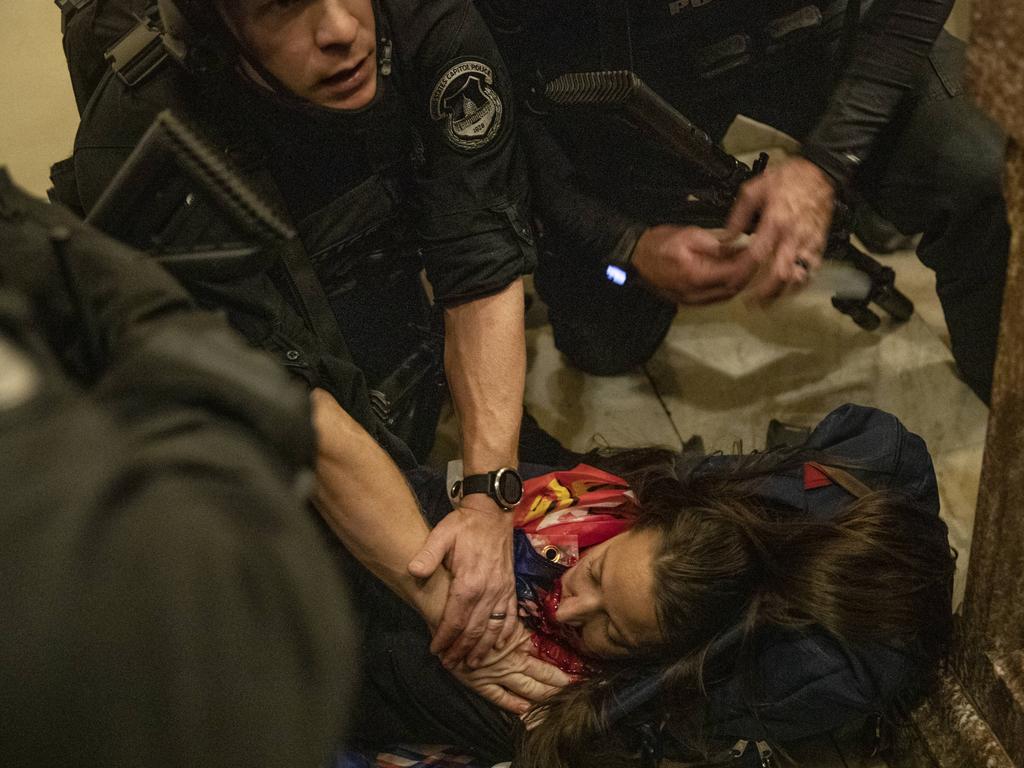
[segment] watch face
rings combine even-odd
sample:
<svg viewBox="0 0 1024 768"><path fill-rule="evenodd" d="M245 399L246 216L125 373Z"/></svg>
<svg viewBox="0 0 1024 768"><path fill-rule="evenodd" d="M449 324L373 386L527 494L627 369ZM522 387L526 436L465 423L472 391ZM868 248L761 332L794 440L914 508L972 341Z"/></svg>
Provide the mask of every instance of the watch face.
<svg viewBox="0 0 1024 768"><path fill-rule="evenodd" d="M523 495L523 485L522 480L519 475L514 469L508 468L499 471L496 478L496 490L502 503L509 507L515 506L521 499Z"/></svg>

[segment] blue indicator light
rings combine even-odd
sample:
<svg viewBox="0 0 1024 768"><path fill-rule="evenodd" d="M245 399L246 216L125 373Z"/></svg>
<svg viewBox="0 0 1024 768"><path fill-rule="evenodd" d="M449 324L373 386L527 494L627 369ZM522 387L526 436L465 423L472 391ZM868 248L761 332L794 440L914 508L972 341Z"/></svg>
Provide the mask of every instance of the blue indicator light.
<svg viewBox="0 0 1024 768"><path fill-rule="evenodd" d="M608 265L606 268L606 276L608 280L617 285L621 286L625 285L627 278L627 273L620 267L613 265Z"/></svg>

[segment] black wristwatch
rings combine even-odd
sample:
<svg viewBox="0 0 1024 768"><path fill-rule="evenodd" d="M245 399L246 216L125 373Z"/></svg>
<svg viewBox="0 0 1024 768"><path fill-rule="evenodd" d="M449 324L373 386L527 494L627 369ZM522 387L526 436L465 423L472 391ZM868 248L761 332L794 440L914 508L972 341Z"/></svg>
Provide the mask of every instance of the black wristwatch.
<svg viewBox="0 0 1024 768"><path fill-rule="evenodd" d="M488 496L493 500L505 511L511 511L523 497L523 481L517 470L512 467L504 467L488 473L472 475L454 482L451 489L451 498L460 498L471 494L482 493Z"/></svg>

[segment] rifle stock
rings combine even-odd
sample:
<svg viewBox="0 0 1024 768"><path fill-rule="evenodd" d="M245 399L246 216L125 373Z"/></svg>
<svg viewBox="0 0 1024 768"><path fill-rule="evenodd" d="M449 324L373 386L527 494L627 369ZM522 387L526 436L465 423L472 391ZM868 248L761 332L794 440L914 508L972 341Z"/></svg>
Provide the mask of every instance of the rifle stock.
<svg viewBox="0 0 1024 768"><path fill-rule="evenodd" d="M176 118L170 111L160 113L94 206L86 221L108 234L155 257L167 270L180 278L225 279L267 268L272 257L267 246L295 238L295 231L279 217L262 200L195 131Z"/></svg>

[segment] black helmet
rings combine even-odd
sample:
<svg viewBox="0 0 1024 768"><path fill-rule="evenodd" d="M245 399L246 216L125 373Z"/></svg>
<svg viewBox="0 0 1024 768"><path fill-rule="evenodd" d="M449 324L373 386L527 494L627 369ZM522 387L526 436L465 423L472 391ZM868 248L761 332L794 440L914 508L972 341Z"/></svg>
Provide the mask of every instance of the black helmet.
<svg viewBox="0 0 1024 768"><path fill-rule="evenodd" d="M255 71L270 88L286 101L291 101L293 97L285 86L259 62L258 57L252 54L230 29L227 23L216 8L214 0L156 0L164 29L163 44L168 53L194 75L218 75L237 66L240 59L244 59L248 69Z"/></svg>
<svg viewBox="0 0 1024 768"><path fill-rule="evenodd" d="M216 9L213 0L156 0L164 29L163 44L172 57L194 73L202 73L233 63L239 52L237 41Z"/></svg>

